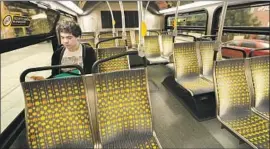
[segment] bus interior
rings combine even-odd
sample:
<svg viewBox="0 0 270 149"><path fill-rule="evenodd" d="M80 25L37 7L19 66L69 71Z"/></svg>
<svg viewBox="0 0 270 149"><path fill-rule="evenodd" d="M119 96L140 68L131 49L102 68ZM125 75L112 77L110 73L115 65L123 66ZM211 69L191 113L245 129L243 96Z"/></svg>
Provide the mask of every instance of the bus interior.
<svg viewBox="0 0 270 149"><path fill-rule="evenodd" d="M269 45L269 1L249 1L240 0L236 1L0 1L1 13L0 43L1 65L1 123L0 148L119 148L253 148L260 149L269 148L269 81L270 64ZM51 56L61 45L61 39L55 27L63 20L75 21L80 26L82 33L78 40L83 44L93 47L97 59L91 68L92 74L85 74L84 70L79 65L63 65L51 66ZM69 68L78 70L78 75L49 78L51 70ZM37 77L42 76L43 80Z"/></svg>

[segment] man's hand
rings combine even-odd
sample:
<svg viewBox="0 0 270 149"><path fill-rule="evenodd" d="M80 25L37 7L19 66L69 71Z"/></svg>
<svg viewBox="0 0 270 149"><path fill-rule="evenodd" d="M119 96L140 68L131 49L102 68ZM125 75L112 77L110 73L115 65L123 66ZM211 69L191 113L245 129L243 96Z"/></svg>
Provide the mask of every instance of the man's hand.
<svg viewBox="0 0 270 149"><path fill-rule="evenodd" d="M34 80L43 80L46 79L42 76L31 76L30 78Z"/></svg>

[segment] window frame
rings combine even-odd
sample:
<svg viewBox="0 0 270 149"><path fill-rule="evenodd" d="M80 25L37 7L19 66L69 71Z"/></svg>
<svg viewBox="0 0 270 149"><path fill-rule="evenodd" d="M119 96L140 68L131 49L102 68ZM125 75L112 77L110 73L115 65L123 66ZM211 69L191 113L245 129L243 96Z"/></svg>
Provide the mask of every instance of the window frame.
<svg viewBox="0 0 270 149"><path fill-rule="evenodd" d="M53 40L53 43L55 43L56 35L56 31L55 29L57 24L60 17L60 12L57 10L56 10L49 8L45 7L47 8L40 7L39 5L29 2L23 1L16 1L16 3L21 3L25 5L32 6L45 11L52 11L56 13L56 18L52 28L50 32L41 34L25 36L12 38L4 39L0 39L0 48L1 46L0 54L11 51L21 48L31 45L39 43L45 41L49 40ZM55 49L57 45L54 45L54 51ZM1 28L0 30L1 32Z"/></svg>
<svg viewBox="0 0 270 149"><path fill-rule="evenodd" d="M194 11L179 13L177 14L180 15L189 15L196 14L205 13L206 15L206 20L205 24L207 25L201 27L199 26L177 26L177 30L190 31L205 31L204 34L207 35L207 30L209 15L209 11L208 13L207 9L204 8L199 10ZM165 20L164 29L166 30L170 29L173 30L173 26L168 26L168 19L169 17L173 17L176 15L174 14L168 14L170 15L165 15Z"/></svg>
<svg viewBox="0 0 270 149"><path fill-rule="evenodd" d="M235 26L224 26L223 31L223 33L237 33L250 34L265 35L269 35L269 27L259 27ZM270 3L266 1L261 1L259 2L252 2L241 4L233 5L229 5L227 9L239 9L256 7L261 6L265 6L270 5ZM216 35L218 31L219 19L222 10L222 6L218 6L214 11L213 15L213 19L211 27L211 33L212 35Z"/></svg>

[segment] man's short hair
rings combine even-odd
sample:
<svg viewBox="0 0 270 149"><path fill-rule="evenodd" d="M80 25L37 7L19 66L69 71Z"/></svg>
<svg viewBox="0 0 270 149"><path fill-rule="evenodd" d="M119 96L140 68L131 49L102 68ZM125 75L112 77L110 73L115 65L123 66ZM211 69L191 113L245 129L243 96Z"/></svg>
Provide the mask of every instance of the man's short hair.
<svg viewBox="0 0 270 149"><path fill-rule="evenodd" d="M74 21L64 20L60 22L57 26L57 30L60 34L61 32L64 33L69 33L76 37L77 37L81 36L82 32L80 26Z"/></svg>

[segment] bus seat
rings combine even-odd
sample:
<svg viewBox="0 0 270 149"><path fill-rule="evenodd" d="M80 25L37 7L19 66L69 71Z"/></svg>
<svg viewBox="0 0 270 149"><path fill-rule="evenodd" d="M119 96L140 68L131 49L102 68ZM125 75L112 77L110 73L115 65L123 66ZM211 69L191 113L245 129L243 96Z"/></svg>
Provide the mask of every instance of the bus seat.
<svg viewBox="0 0 270 149"><path fill-rule="evenodd" d="M207 79L211 81L213 81L213 66L214 60L213 62L214 53L214 49L215 41L203 41L199 42L199 54L201 61L201 74ZM218 60L221 60L222 58L220 52L218 54Z"/></svg>
<svg viewBox="0 0 270 149"><path fill-rule="evenodd" d="M135 30L135 48L139 43L139 31L137 30Z"/></svg>
<svg viewBox="0 0 270 149"><path fill-rule="evenodd" d="M175 46L174 51L174 57L175 63L174 61L175 66L176 74L175 74L177 82L185 88L189 90L190 91L192 95L196 95L209 92L213 92L214 91L213 84L205 79L205 78L200 76L200 72L197 54L196 49L196 43L194 42L187 42L185 43L177 43L173 46Z"/></svg>
<svg viewBox="0 0 270 149"><path fill-rule="evenodd" d="M96 47L95 44L95 38L90 38L86 39L80 39L80 42L83 43L88 43L91 47L95 48Z"/></svg>
<svg viewBox="0 0 270 149"><path fill-rule="evenodd" d="M22 86L25 98L26 123L28 143L30 148L68 148L72 147L85 148L93 148L92 126L91 126L84 85L81 77L74 77L70 78L56 79L37 81L31 82L23 82Z"/></svg>
<svg viewBox="0 0 270 149"><path fill-rule="evenodd" d="M116 41L114 40L111 40L103 42L98 45L98 48L107 48L116 47ZM102 41L107 39L109 38L99 38L99 41Z"/></svg>
<svg viewBox="0 0 270 149"><path fill-rule="evenodd" d="M152 121L151 108L149 96L149 90L147 82L147 74L146 69L134 69L132 70L124 70L115 72L96 74L94 75L96 95L97 98L96 101L98 129L99 130L100 142L103 148L161 148L161 147L155 134L152 127Z"/></svg>
<svg viewBox="0 0 270 149"><path fill-rule="evenodd" d="M98 68L100 73L103 72L108 72L122 70L126 69L130 69L129 62L129 57L127 56L123 56L123 57L111 60L100 64ZM126 52L126 48L124 47L114 47L110 48L107 48L97 49L97 60L98 60L110 57L114 55L120 54L121 53Z"/></svg>
<svg viewBox="0 0 270 149"><path fill-rule="evenodd" d="M259 56L257 57L252 57L248 59L247 58L249 65L251 74L252 82L251 84L254 92L254 101L252 102L254 109L258 114L262 114L262 116L265 116L269 121L269 97L270 99L269 92L269 73L270 69L269 60L270 59L269 56Z"/></svg>
<svg viewBox="0 0 270 149"><path fill-rule="evenodd" d="M106 32L101 32L98 34L98 38L112 38L113 37L113 33L111 32L112 31L108 32L104 31Z"/></svg>
<svg viewBox="0 0 270 149"><path fill-rule="evenodd" d="M174 46L173 41L173 36L169 35L162 35L161 38L162 39L161 42L162 47L162 51L161 55L164 57L169 59L170 55L171 56L173 52L173 44Z"/></svg>
<svg viewBox="0 0 270 149"><path fill-rule="evenodd" d="M144 43L144 50L146 58L149 62L151 64L164 63L168 63L169 61L168 59L161 57L161 54L159 42L159 36L145 36L144 39L145 40Z"/></svg>
<svg viewBox="0 0 270 149"><path fill-rule="evenodd" d="M167 59L169 59L169 64L165 65L173 72L174 72L173 57L173 44L174 46L173 40L173 36L171 35L166 34L162 34L161 37L161 48L162 46L161 50L162 48L161 56Z"/></svg>
<svg viewBox="0 0 270 149"><path fill-rule="evenodd" d="M126 35L127 45L130 49L132 46L131 38L130 31L126 31ZM124 44L126 44L124 40L119 40L119 46L127 46ZM122 31L118 31L118 36L122 36Z"/></svg>
<svg viewBox="0 0 270 149"><path fill-rule="evenodd" d="M125 40L121 39L117 39L118 41L118 46L116 47L124 47L128 46L127 39Z"/></svg>
<svg viewBox="0 0 270 149"><path fill-rule="evenodd" d="M256 148L269 148L269 122L265 119L254 113L251 109L251 95L247 80L246 74L245 59L232 59L230 60L216 61L214 65L214 82L216 90L217 108L217 117L220 122L228 129L232 131L233 133L253 147Z"/></svg>
<svg viewBox="0 0 270 149"><path fill-rule="evenodd" d="M208 80L200 75L200 70L198 62L198 57L197 53L196 42L187 42L183 43L175 43L173 52L174 62L174 70L175 75L166 77L163 82L163 85L172 91L175 95L179 97L178 99L182 102L182 100L190 111L193 116L199 121L210 119L216 117L216 107L213 83Z"/></svg>
<svg viewBox="0 0 270 149"><path fill-rule="evenodd" d="M82 32L81 39L85 39L94 38L96 37L95 32Z"/></svg>

